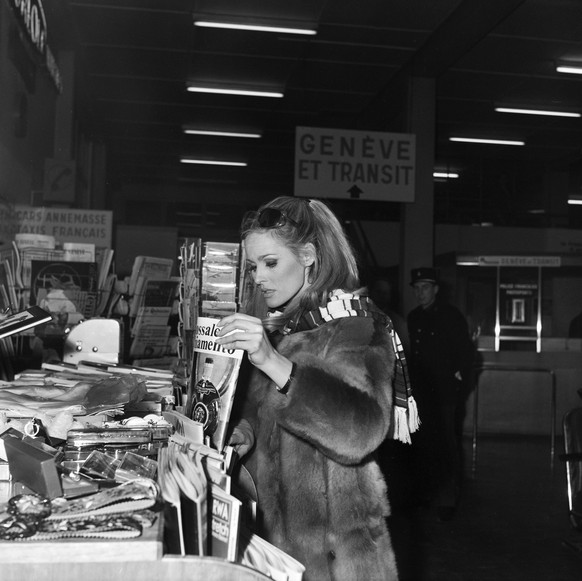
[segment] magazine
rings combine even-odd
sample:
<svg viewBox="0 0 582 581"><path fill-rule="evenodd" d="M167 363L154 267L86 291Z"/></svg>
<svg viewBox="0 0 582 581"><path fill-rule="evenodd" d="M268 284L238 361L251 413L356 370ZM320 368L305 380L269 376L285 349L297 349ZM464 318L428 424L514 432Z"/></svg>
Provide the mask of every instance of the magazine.
<svg viewBox="0 0 582 581"><path fill-rule="evenodd" d="M195 355L193 372L191 373L187 407L189 416L204 425L204 435L210 437L213 446L219 451L223 451L241 363L244 351L240 349L228 350L215 343L214 338L217 332L216 326L219 319L208 317L198 317L196 327L195 344L194 349Z"/></svg>
<svg viewBox="0 0 582 581"><path fill-rule="evenodd" d="M0 320L0 339L7 337L14 334L19 333L36 326L50 322L53 318L51 313L37 306L31 306L31 307Z"/></svg>
<svg viewBox="0 0 582 581"><path fill-rule="evenodd" d="M238 555L238 549L241 506L242 502L232 495L224 491L221 487L211 481L209 495L209 529L208 533L209 549L209 555L215 557L222 558L232 562L236 562Z"/></svg>
<svg viewBox="0 0 582 581"><path fill-rule="evenodd" d="M240 542L241 548L238 560L239 563L255 569L259 571L268 577L281 581L302 581L303 576L305 569L304 565L277 547L268 542L265 539L241 527Z"/></svg>
<svg viewBox="0 0 582 581"><path fill-rule="evenodd" d="M164 538L165 552L169 554L190 555L206 555L208 550L208 485L199 454L170 441L167 447L160 450L158 462L158 481L164 505Z"/></svg>

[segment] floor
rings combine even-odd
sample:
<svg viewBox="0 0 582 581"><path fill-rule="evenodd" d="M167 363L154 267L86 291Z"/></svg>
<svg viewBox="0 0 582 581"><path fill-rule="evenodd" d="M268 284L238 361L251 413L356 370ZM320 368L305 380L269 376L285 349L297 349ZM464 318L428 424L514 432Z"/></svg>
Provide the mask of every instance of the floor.
<svg viewBox="0 0 582 581"><path fill-rule="evenodd" d="M460 503L453 519L446 522L439 521L434 509L414 507L406 500L406 479L388 479L391 490L392 515L389 523L400 571L400 581L582 581L582 532L575 530L569 520L566 473L564 464L558 457L563 451L562 441L558 439L552 468L549 438L516 436L479 436L476 461L472 457L472 441L464 441L465 461L465 479Z"/></svg>

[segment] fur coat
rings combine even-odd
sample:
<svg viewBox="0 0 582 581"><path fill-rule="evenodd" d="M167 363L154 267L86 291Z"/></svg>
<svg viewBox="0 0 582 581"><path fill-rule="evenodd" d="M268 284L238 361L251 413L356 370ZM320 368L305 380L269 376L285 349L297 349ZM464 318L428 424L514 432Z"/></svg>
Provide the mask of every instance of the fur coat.
<svg viewBox="0 0 582 581"><path fill-rule="evenodd" d="M390 338L380 320L356 317L333 320L315 329L278 337L277 350L296 364L296 373L287 395L279 393L269 378L257 369L252 369L243 415L255 432L255 447L245 462L257 485L259 517L258 534L294 557L306 567L303 581L357 581L396 580L398 576L391 542L385 520L389 513L386 485L375 459L375 452L387 434L391 418L394 353Z"/></svg>

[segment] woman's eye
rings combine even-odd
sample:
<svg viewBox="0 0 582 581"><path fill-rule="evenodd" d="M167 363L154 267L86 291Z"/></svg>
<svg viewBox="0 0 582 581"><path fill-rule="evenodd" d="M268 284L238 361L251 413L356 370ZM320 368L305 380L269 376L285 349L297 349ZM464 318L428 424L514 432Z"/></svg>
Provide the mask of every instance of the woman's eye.
<svg viewBox="0 0 582 581"><path fill-rule="evenodd" d="M266 261L265 264L267 268L272 268L276 267L277 263L277 261Z"/></svg>

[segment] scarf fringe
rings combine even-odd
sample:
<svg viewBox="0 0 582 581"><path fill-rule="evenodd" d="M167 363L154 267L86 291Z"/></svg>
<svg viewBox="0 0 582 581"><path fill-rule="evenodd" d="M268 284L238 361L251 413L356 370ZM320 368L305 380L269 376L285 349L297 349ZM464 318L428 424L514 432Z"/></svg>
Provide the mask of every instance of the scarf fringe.
<svg viewBox="0 0 582 581"><path fill-rule="evenodd" d="M416 402L413 396L408 397L408 424L410 432L412 433L416 432L419 428L421 423Z"/></svg>
<svg viewBox="0 0 582 581"><path fill-rule="evenodd" d="M412 396L407 399L407 407L396 405L394 407L394 415L393 420L394 424L393 439L409 444L412 444L411 434L417 431L420 426L420 421L416 402Z"/></svg>
<svg viewBox="0 0 582 581"><path fill-rule="evenodd" d="M407 412L406 408L399 406L394 406L394 415L393 419L394 425L394 430L393 439L400 441L404 443L411 444L411 440L410 431L408 423Z"/></svg>

